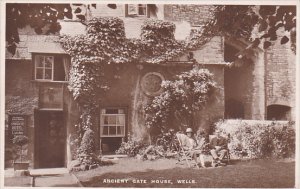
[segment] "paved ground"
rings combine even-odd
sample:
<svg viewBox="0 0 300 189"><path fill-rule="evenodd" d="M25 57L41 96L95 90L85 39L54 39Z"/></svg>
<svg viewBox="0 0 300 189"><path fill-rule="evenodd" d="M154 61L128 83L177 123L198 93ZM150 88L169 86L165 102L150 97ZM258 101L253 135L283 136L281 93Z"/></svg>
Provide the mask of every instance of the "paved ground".
<svg viewBox="0 0 300 189"><path fill-rule="evenodd" d="M35 187L79 187L79 186L76 182L75 177L68 173L66 174L62 174L49 176L45 176L37 177L35 180Z"/></svg>
<svg viewBox="0 0 300 189"><path fill-rule="evenodd" d="M13 169L9 169L5 170L5 186L12 186L29 187L33 186L38 187L77 187L81 186L77 183L77 180L75 176L71 174L69 174L67 169L63 168L55 168L53 169L34 169L30 170L30 175L32 176L21 176L23 177L18 176L14 176L14 172Z"/></svg>

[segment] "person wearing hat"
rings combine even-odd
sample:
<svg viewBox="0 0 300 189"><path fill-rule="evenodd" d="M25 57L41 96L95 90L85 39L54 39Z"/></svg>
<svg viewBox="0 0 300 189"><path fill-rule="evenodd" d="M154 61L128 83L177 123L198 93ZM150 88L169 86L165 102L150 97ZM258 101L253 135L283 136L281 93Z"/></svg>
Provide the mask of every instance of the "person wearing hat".
<svg viewBox="0 0 300 189"><path fill-rule="evenodd" d="M193 130L191 128L187 128L186 131L186 136L182 142L182 146L184 150L188 152L190 157L192 157L195 161L195 162L199 163L197 161L197 157L201 152L201 150L197 149L197 142L193 135Z"/></svg>
<svg viewBox="0 0 300 189"><path fill-rule="evenodd" d="M183 145L184 149L187 150L191 150L197 146L197 144L195 138L193 136L193 132L191 128L187 128L186 131L187 138L186 139L184 144Z"/></svg>
<svg viewBox="0 0 300 189"><path fill-rule="evenodd" d="M224 165L221 161L224 157L228 151L227 148L227 139L221 136L221 132L218 130L216 130L215 133L216 137L212 138L210 144L211 148L210 152L212 156L216 163L220 165Z"/></svg>

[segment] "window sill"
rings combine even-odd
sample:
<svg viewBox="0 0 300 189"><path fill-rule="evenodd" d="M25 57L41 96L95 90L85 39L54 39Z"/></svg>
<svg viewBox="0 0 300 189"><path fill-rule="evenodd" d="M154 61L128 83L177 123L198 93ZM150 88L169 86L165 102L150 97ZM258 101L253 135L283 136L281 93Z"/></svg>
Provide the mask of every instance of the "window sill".
<svg viewBox="0 0 300 189"><path fill-rule="evenodd" d="M100 138L108 138L119 137L117 138L121 137L119 138L125 137L125 135L108 135L110 136L106 135L102 135L102 137L100 134Z"/></svg>
<svg viewBox="0 0 300 189"><path fill-rule="evenodd" d="M68 81L60 81L46 80L31 80L31 82L42 83L64 83L68 84L70 82Z"/></svg>

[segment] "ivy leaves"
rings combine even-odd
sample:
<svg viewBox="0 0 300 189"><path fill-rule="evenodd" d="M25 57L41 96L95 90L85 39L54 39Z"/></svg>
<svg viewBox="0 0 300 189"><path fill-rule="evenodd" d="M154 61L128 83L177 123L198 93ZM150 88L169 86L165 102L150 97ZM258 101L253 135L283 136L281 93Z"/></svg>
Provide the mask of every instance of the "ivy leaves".
<svg viewBox="0 0 300 189"><path fill-rule="evenodd" d="M264 49L266 49L271 46L272 42L272 41L276 41L278 39L277 30L281 28L282 28L286 31L289 32L294 28L296 27L296 7L294 6L260 6L259 12L260 18L259 23L260 23L262 27L261 26L259 32L264 32L266 33L259 38L261 39L265 39L265 41L263 45ZM285 36L281 37L280 42L282 45L285 44L290 41L289 37L285 35Z"/></svg>
<svg viewBox="0 0 300 189"><path fill-rule="evenodd" d="M6 6L6 23L6 40L8 44L7 49L10 53L15 54L16 49L17 45L20 41L19 37L18 28L22 28L28 25L34 29L37 34L54 34L60 31L61 27L58 20L69 19L73 19L74 14L83 24L86 20L85 11L90 9L90 7L96 8L96 4L55 4L23 3L7 3ZM73 6L74 12L72 9Z"/></svg>
<svg viewBox="0 0 300 189"><path fill-rule="evenodd" d="M206 69L200 69L197 67L195 67L191 70L183 73L177 76L176 80L170 81L164 81L162 84L163 91L160 95L155 97L145 108L146 118L146 126L150 128L158 128L162 130L167 130L167 123L170 117L173 116L174 112L179 112L183 118L190 118L189 122L192 124L193 114L195 111L200 110L204 107L206 103L213 94L214 89L216 88L216 84L213 80L213 75Z"/></svg>
<svg viewBox="0 0 300 189"><path fill-rule="evenodd" d="M273 43L274 41L279 40L281 44L285 44L291 41L291 49L295 52L296 45L296 41L293 36L296 36L295 32L296 24L296 6L281 6L265 5L257 6L235 5L225 5L221 6L216 6L215 13L215 27L219 29L217 30L224 35L232 37L243 38L253 42L253 47L257 47L262 39L264 40L263 47L265 49L269 48ZM252 39L251 40L251 35L255 26L259 27L258 28L258 32L260 32L262 36ZM284 29L286 32L290 32L291 36L286 35L282 37L277 35L277 31L280 29Z"/></svg>
<svg viewBox="0 0 300 189"><path fill-rule="evenodd" d="M182 44L176 40L174 35L175 29L175 24L168 22L160 20L156 20L150 19L151 20L146 20L142 26L141 31L141 38L142 52L141 61L152 63L158 63L166 61L174 57L174 55L178 55L179 53L183 52L183 44Z"/></svg>
<svg viewBox="0 0 300 189"><path fill-rule="evenodd" d="M139 45L135 46L136 41L126 39L125 34L124 22L121 19L112 17L102 17L100 18L94 18L88 22L87 31L87 35L79 35L74 37L66 36L61 36L60 42L64 48L70 55L72 58L72 65L70 75L69 89L72 91L74 99L77 100L83 104L92 104L96 105L98 102L98 98L99 90L105 91L109 89L102 73L103 66L106 64L114 64L125 63L134 61L138 53L136 52Z"/></svg>

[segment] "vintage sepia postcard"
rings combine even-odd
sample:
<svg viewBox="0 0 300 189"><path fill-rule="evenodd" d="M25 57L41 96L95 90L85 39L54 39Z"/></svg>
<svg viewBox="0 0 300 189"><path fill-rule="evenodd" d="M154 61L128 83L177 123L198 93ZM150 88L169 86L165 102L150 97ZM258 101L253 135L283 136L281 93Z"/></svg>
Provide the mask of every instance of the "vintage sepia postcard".
<svg viewBox="0 0 300 189"><path fill-rule="evenodd" d="M167 188L296 188L300 186L297 179L299 165L299 124L299 51L297 34L299 7L299 1L202 1L57 1L14 1L6 0L1 2L1 145L1 187L44 187Z"/></svg>

